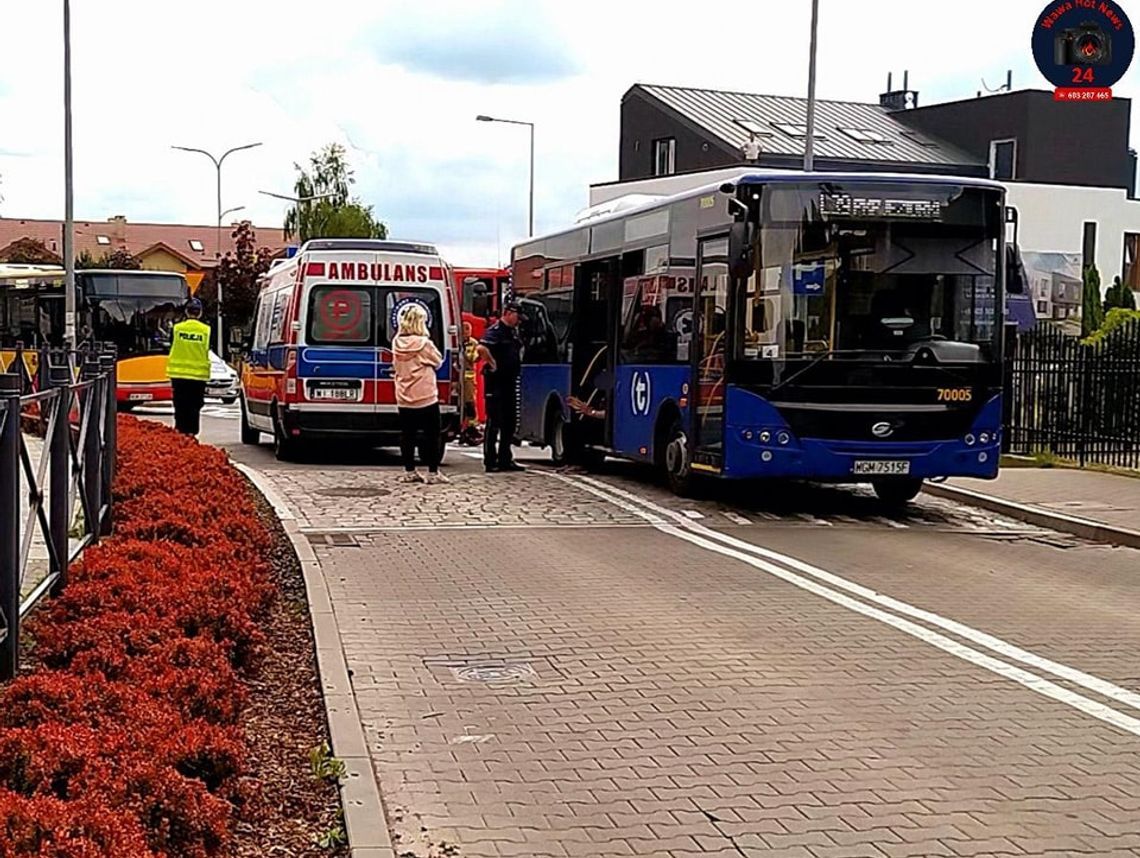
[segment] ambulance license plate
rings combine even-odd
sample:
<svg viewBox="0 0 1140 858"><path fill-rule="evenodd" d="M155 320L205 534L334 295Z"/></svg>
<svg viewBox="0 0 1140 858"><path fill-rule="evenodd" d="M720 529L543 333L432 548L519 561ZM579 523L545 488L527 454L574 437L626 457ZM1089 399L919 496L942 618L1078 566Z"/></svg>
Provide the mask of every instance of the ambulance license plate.
<svg viewBox="0 0 1140 858"><path fill-rule="evenodd" d="M360 400L362 391L359 386L322 386L312 386L309 391L309 397L314 400L345 402L355 402Z"/></svg>
<svg viewBox="0 0 1140 858"><path fill-rule="evenodd" d="M153 393L131 393L127 396L129 401L153 401Z"/></svg>

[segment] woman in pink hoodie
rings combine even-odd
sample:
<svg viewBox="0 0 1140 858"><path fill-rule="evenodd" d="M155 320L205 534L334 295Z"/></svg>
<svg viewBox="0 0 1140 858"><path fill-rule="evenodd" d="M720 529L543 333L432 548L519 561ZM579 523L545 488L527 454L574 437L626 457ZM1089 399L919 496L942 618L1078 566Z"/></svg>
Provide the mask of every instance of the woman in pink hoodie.
<svg viewBox="0 0 1140 858"><path fill-rule="evenodd" d="M441 423L436 372L443 362L442 356L428 335L427 312L417 304L410 304L399 317L399 331L393 342L395 390L401 429L401 450L405 472L402 478L403 482L424 482L424 477L416 470L415 451L418 435L421 462L428 467L427 483L448 483L447 478L438 472L441 455Z"/></svg>

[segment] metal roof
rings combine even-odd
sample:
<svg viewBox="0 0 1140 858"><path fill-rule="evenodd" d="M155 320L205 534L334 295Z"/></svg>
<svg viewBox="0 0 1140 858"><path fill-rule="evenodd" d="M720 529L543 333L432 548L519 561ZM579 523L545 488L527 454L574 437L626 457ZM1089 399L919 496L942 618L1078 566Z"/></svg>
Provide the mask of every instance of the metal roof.
<svg viewBox="0 0 1140 858"><path fill-rule="evenodd" d="M895 117L903 111L891 111L877 104L839 101L816 100L815 154L816 158L938 165L981 165L981 161L956 147L917 131ZM745 125L756 124L764 133L757 138L764 154L802 156L806 145L802 130L786 127L806 125L807 100L803 98L654 85L637 84L630 91L638 90L656 99L737 151L750 137Z"/></svg>

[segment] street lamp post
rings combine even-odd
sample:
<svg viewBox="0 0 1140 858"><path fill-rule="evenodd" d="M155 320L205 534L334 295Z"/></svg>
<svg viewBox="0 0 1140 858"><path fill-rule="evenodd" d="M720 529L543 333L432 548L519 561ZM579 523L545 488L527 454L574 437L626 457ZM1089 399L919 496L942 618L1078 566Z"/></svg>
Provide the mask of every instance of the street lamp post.
<svg viewBox="0 0 1140 858"><path fill-rule="evenodd" d="M64 151L65 173L65 219L62 239L65 268L65 319L64 339L66 349L74 348L76 341L76 302L74 236L73 186L72 112L70 29L70 0L63 0L64 76Z"/></svg>
<svg viewBox="0 0 1140 858"><path fill-rule="evenodd" d="M485 115L478 115L475 120L483 122L497 122L506 124L521 125L529 127L530 138L529 157L529 203L528 226L528 236L533 236L534 232L534 136L535 126L533 122L496 118Z"/></svg>
<svg viewBox="0 0 1140 858"><path fill-rule="evenodd" d="M223 214L222 201L221 168L226 158L235 152L254 148L263 145L260 141L231 148L218 157L203 149L179 146L171 146L176 150L201 154L209 158L216 168L217 180L217 207L216 264L220 263L222 243L221 239ZM217 292L217 316L218 354L224 353L223 324L223 303L222 286L215 273L215 277ZM239 207L230 211L240 210L245 207Z"/></svg>
<svg viewBox="0 0 1140 858"><path fill-rule="evenodd" d="M804 164L803 168L805 172L811 172L814 168L815 93L816 73L816 56L818 21L818 0L812 0L812 11L809 56L808 96Z"/></svg>

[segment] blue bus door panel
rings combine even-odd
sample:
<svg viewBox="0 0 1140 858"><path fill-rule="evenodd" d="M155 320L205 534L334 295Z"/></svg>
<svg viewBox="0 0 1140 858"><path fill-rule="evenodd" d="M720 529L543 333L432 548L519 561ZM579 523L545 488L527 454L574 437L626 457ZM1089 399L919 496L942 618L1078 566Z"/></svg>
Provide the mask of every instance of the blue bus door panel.
<svg viewBox="0 0 1140 858"><path fill-rule="evenodd" d="M679 404L687 395L687 388L691 375L691 368L687 365L618 365L615 377L615 389L613 399L614 418L613 427L614 452L634 460L654 461L654 433L661 406L668 401Z"/></svg>
<svg viewBox="0 0 1140 858"><path fill-rule="evenodd" d="M545 444L547 407L553 395L566 418L570 418L565 403L570 394L571 382L571 368L569 364L528 364L521 368L520 383L519 436L522 440Z"/></svg>

